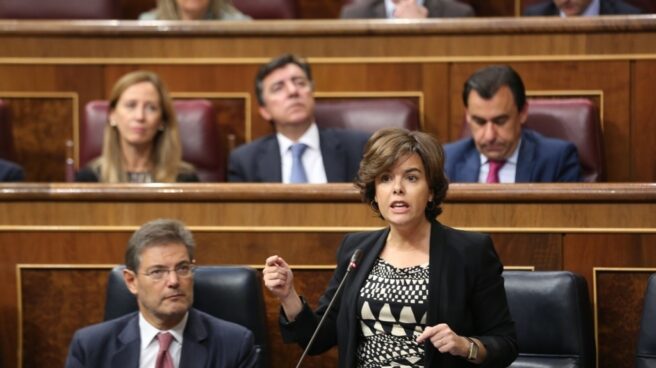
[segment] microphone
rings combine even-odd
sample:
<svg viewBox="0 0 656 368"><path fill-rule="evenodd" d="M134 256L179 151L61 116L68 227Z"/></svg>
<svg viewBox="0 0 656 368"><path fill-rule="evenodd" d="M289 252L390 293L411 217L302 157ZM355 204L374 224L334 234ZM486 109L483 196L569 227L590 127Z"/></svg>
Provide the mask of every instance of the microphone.
<svg viewBox="0 0 656 368"><path fill-rule="evenodd" d="M338 287L330 301L321 319L316 327L312 336L306 347L303 352L295 368L300 368L301 364L308 352L325 320L331 309L333 304L340 292L351 271L357 267L363 253L361 249L356 249L353 253L351 257L345 274L338 286Z"/></svg>

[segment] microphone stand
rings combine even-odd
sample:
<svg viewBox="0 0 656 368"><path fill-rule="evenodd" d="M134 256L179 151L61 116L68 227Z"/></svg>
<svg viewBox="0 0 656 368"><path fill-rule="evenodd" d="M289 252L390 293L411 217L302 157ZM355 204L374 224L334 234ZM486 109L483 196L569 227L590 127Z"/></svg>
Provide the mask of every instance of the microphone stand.
<svg viewBox="0 0 656 368"><path fill-rule="evenodd" d="M324 322L341 290L351 271L356 268L359 261L361 257L362 253L361 249L356 249L351 257L349 265L345 274L338 286L337 290L331 299L311 338L303 352L295 368L300 368L302 362L307 354Z"/></svg>

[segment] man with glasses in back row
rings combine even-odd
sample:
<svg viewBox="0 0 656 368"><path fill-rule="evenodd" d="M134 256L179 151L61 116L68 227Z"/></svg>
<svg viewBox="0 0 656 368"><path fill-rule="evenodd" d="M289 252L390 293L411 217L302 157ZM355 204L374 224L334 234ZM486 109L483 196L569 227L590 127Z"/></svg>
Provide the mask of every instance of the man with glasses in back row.
<svg viewBox="0 0 656 368"><path fill-rule="evenodd" d="M195 243L191 234L182 223L174 220L159 219L145 224L132 235L125 254L126 267L123 274L127 287L137 298L139 311L108 321L78 330L73 337L66 363L66 368L83 367L130 367L151 368L204 367L230 368L255 367L257 358L253 334L247 328L211 316L193 308L193 291L194 255Z"/></svg>

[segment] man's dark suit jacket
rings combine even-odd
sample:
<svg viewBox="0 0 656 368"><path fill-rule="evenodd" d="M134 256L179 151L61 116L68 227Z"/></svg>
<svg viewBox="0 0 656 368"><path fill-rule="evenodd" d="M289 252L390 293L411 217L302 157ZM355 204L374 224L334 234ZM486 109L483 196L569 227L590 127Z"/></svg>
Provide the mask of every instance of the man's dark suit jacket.
<svg viewBox="0 0 656 368"><path fill-rule="evenodd" d="M341 10L340 17L344 19L355 18L355 19L382 18L387 18L384 0L355 0L351 3L343 6ZM474 10L468 5L452 0L425 0L424 5L428 11L428 18L455 17L470 17L474 16Z"/></svg>
<svg viewBox="0 0 656 368"><path fill-rule="evenodd" d="M255 367L257 358L253 334L246 328L233 323L216 318L192 308L189 312L187 323L184 332L180 364L180 368L195 368L200 367L211 368L238 368ZM139 364L141 344L138 311L125 316L78 330L73 337L65 366L67 368L138 368Z"/></svg>
<svg viewBox="0 0 656 368"><path fill-rule="evenodd" d="M282 182L282 168L279 145L275 133L236 148L230 155L228 169L228 182ZM369 136L365 133L339 129L319 129L320 145L321 152L328 182L351 182L355 179L364 148Z"/></svg>
<svg viewBox="0 0 656 368"><path fill-rule="evenodd" d="M642 14L641 10L621 0L600 0L600 15L617 15L638 14ZM556 5L550 0L527 7L523 12L523 16L559 16L560 12Z"/></svg>
<svg viewBox="0 0 656 368"><path fill-rule="evenodd" d="M427 323L429 327L444 322L456 333L463 336L473 336L481 340L487 348L487 358L485 367L506 367L517 357L516 331L509 311L501 272L503 268L489 236L483 234L456 230L434 221L431 226L428 310ZM344 238L337 255L337 268L314 314L306 304L294 322L287 322L284 315L280 315L280 325L283 338L287 342L297 342L304 347L310 339L313 331L344 276L351 257L356 248L362 249L364 255L358 267L353 270L336 301L311 349L309 354L319 354L338 344L339 368L351 368L356 366L356 354L361 334L357 308L359 293L384 246L390 229L350 234ZM426 354L425 367L435 368L472 367L464 358L440 353L427 340L425 344Z"/></svg>
<svg viewBox="0 0 656 368"><path fill-rule="evenodd" d="M24 180L24 173L22 168L18 165L12 162L6 160L0 159L0 182L13 182L20 181Z"/></svg>
<svg viewBox="0 0 656 368"><path fill-rule="evenodd" d="M515 182L573 182L580 181L580 164L576 148L571 142L545 137L534 131L523 129L521 146L519 150ZM451 182L478 182L480 166L480 155L472 138L467 138L444 145L445 157L445 172Z"/></svg>

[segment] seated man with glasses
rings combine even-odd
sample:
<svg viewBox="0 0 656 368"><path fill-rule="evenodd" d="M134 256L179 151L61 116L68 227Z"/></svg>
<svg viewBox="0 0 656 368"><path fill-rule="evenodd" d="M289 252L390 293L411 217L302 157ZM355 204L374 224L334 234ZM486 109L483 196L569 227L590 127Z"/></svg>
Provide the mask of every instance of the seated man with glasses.
<svg viewBox="0 0 656 368"><path fill-rule="evenodd" d="M146 223L131 236L125 255L126 266L123 276L128 288L137 298L139 311L125 316L81 329L74 334L65 367L146 367L165 368L188 367L255 367L257 359L253 334L246 328L211 316L193 308L193 283L195 242L190 232L179 221L162 219Z"/></svg>

